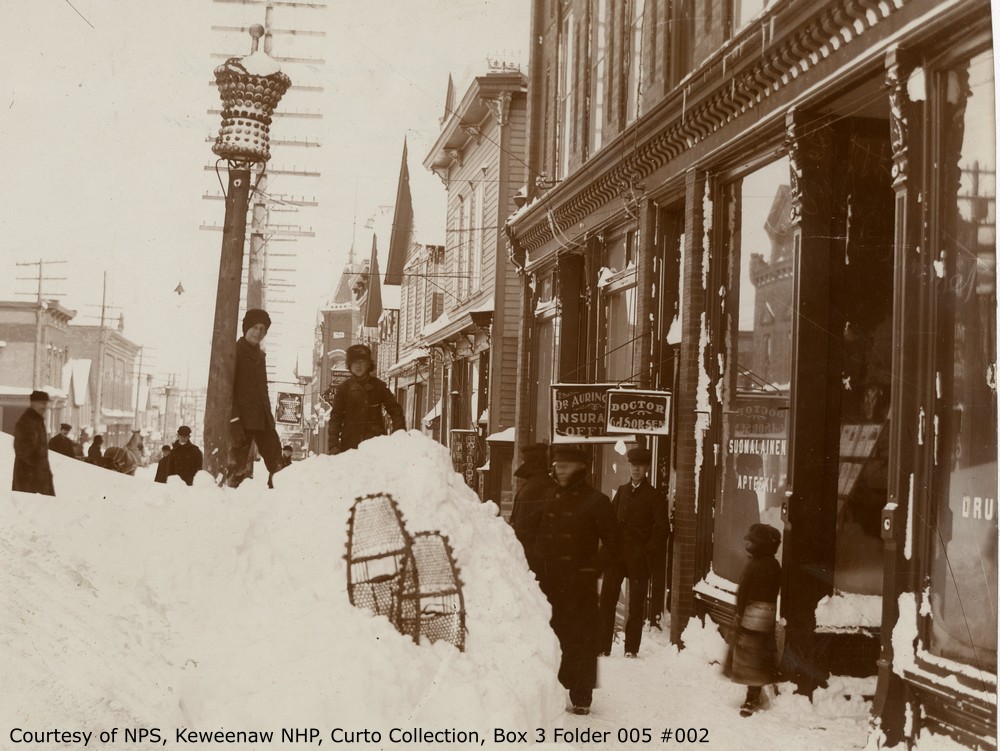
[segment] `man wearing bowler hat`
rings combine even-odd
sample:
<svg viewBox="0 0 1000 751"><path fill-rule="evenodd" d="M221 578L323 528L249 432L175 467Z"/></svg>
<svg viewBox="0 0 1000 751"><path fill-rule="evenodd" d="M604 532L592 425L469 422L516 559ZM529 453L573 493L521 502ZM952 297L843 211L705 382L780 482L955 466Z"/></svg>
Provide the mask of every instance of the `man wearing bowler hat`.
<svg viewBox="0 0 1000 751"><path fill-rule="evenodd" d="M177 475L189 486L193 485L194 476L203 468L203 455L201 449L191 442L190 437L192 432L190 426L182 425L177 429L177 438L170 449L168 454L160 461L166 463L165 470L161 473L159 465L155 481L165 483L170 475Z"/></svg>
<svg viewBox="0 0 1000 751"><path fill-rule="evenodd" d="M249 474L248 459L251 448L254 443L269 472L268 486L273 488L272 475L281 469L281 444L276 428L268 390L265 353L260 346L272 322L266 311L255 308L247 311L242 322L243 335L236 344L236 357L230 426L229 485L236 488Z"/></svg>
<svg viewBox="0 0 1000 751"><path fill-rule="evenodd" d="M626 453L630 468L630 480L618 488L611 503L617 524L621 544L617 555L609 560L602 583L600 597L601 650L604 655L611 655L617 605L623 580L628 579L628 615L625 628L624 656L631 658L637 657L641 640L647 592L650 574L650 560L667 537L669 525L663 494L649 483L648 474L652 459L651 452L645 448L633 448Z"/></svg>
<svg viewBox="0 0 1000 751"><path fill-rule="evenodd" d="M17 491L55 496L53 478L48 459L47 431L44 418L49 406L49 395L44 391L34 390L29 397L29 406L15 424L14 435L14 448L15 456L13 469L12 490Z"/></svg>
<svg viewBox="0 0 1000 751"><path fill-rule="evenodd" d="M601 555L617 556L618 532L609 498L588 483L586 477L589 460L586 450L576 445L557 445L553 452L553 474L558 485L538 516L534 537L534 559L537 563L539 584L552 606L551 625L559 640L562 654L558 678L568 691L574 714L589 714L597 675L598 605L597 581L601 567Z"/></svg>

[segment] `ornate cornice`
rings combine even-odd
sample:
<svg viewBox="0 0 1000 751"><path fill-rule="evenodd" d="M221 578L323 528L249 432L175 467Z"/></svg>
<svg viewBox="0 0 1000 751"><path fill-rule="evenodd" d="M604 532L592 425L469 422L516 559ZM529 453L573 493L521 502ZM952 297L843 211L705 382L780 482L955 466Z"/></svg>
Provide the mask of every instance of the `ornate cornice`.
<svg viewBox="0 0 1000 751"><path fill-rule="evenodd" d="M857 44L857 40L901 9L909 0L838 0L802 23L800 27L762 52L761 36L767 28L767 18L747 29L700 68L666 100L615 139L633 145L625 156L611 144L590 160L599 166L588 170L589 163L538 201L542 205L527 210L512 222L519 247L530 253L554 238L553 225L563 230L576 224L689 149L730 124L756 119L760 106L832 53ZM689 103L699 89L705 92L693 105ZM772 16L780 16L782 9L776 7Z"/></svg>

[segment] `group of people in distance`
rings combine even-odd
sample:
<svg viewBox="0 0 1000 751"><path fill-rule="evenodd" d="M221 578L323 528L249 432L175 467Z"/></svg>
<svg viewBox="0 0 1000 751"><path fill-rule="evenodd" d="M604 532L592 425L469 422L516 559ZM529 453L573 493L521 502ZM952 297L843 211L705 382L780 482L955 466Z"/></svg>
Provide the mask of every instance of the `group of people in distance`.
<svg viewBox="0 0 1000 751"><path fill-rule="evenodd" d="M269 398L265 353L260 346L272 323L267 311L255 308L247 311L242 322L242 335L236 343L232 404L229 427L229 446L224 481L231 487L237 487L252 474L251 450L255 446L268 471L268 487L273 488L273 475L292 463L293 446L281 444ZM389 418L392 431L406 429L403 411L384 382L373 375L374 365L370 348L364 345L352 345L346 352L347 365L352 375L335 389L329 427L329 451L333 454L356 448L362 441L386 433L383 410ZM29 396L29 405L16 424L14 440L15 457L12 485L14 491L55 495L53 478L48 458L49 449L82 459L82 447L70 439L71 425L62 424L59 434L48 440L45 418L49 405L49 393L37 389ZM163 445L154 480L164 484L171 475L178 475L189 487L205 462L200 448L191 442L191 427L182 424L173 445ZM100 464L103 440L98 434L89 449L88 460Z"/></svg>
<svg viewBox="0 0 1000 751"><path fill-rule="evenodd" d="M662 491L649 481L652 453L640 446L628 450L629 481L619 486L611 499L588 482L589 455L585 447L568 444L538 444L522 449L522 463L514 473L524 481L515 497L509 521L524 549L527 562L552 608L551 625L560 643L562 657L557 678L567 690L574 714L589 714L597 678L598 655L611 656L617 608L623 582L628 579L628 609L624 631L624 657L638 658L646 616L647 592L653 565L663 565L656 552L662 550L670 531L666 500ZM740 714L747 717L760 708L762 686L776 681L775 606L780 585L780 566L775 557L781 538L779 531L766 524L752 524L745 538L749 560L738 587L735 614L726 635L730 647L723 673L733 681L748 686Z"/></svg>

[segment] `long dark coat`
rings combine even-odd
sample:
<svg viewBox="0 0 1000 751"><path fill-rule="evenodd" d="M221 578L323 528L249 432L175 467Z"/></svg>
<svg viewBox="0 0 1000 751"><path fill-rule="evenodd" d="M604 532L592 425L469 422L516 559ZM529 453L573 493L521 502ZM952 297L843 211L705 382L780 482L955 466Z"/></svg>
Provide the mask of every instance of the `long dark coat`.
<svg viewBox="0 0 1000 751"><path fill-rule="evenodd" d="M258 346L251 344L244 336L237 341L231 419L239 417L242 428L247 431L262 431L274 429L275 424L268 393L265 352Z"/></svg>
<svg viewBox="0 0 1000 751"><path fill-rule="evenodd" d="M741 577L737 592L736 610L728 637L730 645L724 672L733 682L745 685L761 686L777 681L777 663L774 610L781 583L781 567L773 555L756 555L749 560ZM760 614L769 612L768 617L761 619Z"/></svg>
<svg viewBox="0 0 1000 751"><path fill-rule="evenodd" d="M188 486L192 486L194 475L203 468L203 453L197 446L190 442L183 444L178 440L174 440L170 454L166 457L167 463L166 476L175 475L180 476Z"/></svg>
<svg viewBox="0 0 1000 751"><path fill-rule="evenodd" d="M353 375L344 382L338 385L334 391L328 435L328 451L334 453L357 448L360 443L367 439L386 434L382 411L383 407L390 418L393 432L405 429L405 419L402 409L384 382L370 374L360 378Z"/></svg>
<svg viewBox="0 0 1000 751"><path fill-rule="evenodd" d="M51 451L73 458L76 456L75 449L75 444L68 436L64 435L60 432L54 436L49 440L48 447Z"/></svg>
<svg viewBox="0 0 1000 751"><path fill-rule="evenodd" d="M537 576L539 569L535 541L540 515L545 505L559 486L549 473L546 464L526 464L517 469L526 480L515 495L510 518L510 523L525 552L529 567Z"/></svg>
<svg viewBox="0 0 1000 751"><path fill-rule="evenodd" d="M12 483L12 490L17 491L55 496L53 478L48 459L47 433L44 418L35 410L29 407L16 422L14 433L14 448L15 454Z"/></svg>
<svg viewBox="0 0 1000 751"><path fill-rule="evenodd" d="M582 472L565 487L557 487L539 515L535 532L534 555L537 562L540 587L549 600L553 611L551 625L560 642L562 657L558 676L562 685L571 690L593 689L596 685L599 623L597 581L605 556L616 556L618 551L618 533L609 498L590 485Z"/></svg>
<svg viewBox="0 0 1000 751"><path fill-rule="evenodd" d="M654 488L645 477L634 489L630 481L621 485L615 493L612 504L620 535L620 554L615 562L624 564L626 577L633 579L645 579L651 574L649 562L659 546L666 541L669 531L669 523L664 495L660 489Z"/></svg>

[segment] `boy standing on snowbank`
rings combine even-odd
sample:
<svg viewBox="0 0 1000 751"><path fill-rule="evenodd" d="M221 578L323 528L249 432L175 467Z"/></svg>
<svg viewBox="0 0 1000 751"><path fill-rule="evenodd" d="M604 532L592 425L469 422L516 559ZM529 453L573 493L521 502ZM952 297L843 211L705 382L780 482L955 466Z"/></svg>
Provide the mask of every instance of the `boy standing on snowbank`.
<svg viewBox="0 0 1000 751"><path fill-rule="evenodd" d="M230 431L229 484L233 487L237 486L247 477L248 458L251 447L254 443L269 472L268 486L273 488L271 476L280 469L281 443L276 430L268 392L266 366L266 355L259 345L266 335L271 324L270 316L262 309L251 309L246 312L242 325L243 335L237 342Z"/></svg>
<svg viewBox="0 0 1000 751"><path fill-rule="evenodd" d="M335 388L331 410L331 416L328 431L328 450L330 454L337 454L350 449L356 449L360 443L367 439L386 434L383 416L383 406L390 419L392 432L405 429L405 419L402 409L384 382L372 375L374 365L370 348L364 345L352 345L346 351L346 362L352 376Z"/></svg>

